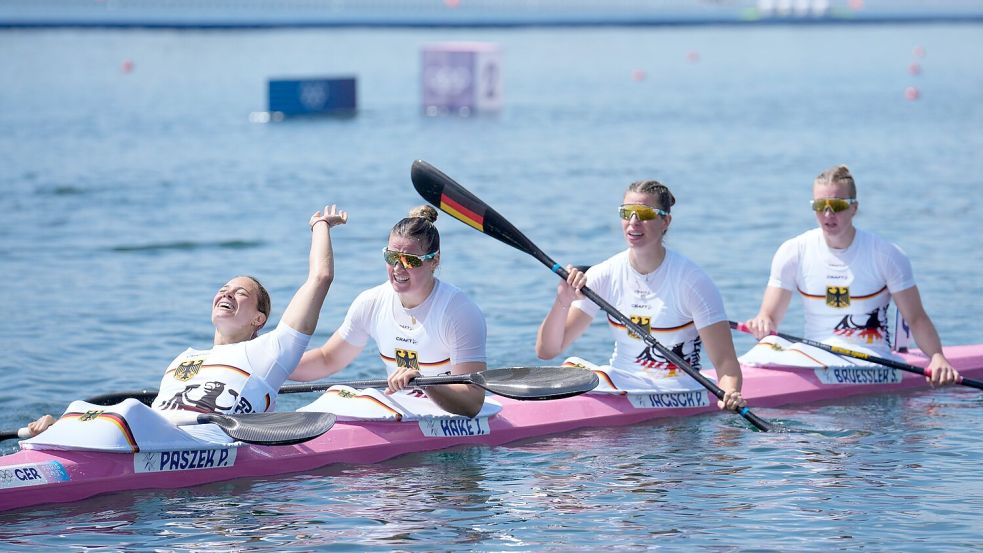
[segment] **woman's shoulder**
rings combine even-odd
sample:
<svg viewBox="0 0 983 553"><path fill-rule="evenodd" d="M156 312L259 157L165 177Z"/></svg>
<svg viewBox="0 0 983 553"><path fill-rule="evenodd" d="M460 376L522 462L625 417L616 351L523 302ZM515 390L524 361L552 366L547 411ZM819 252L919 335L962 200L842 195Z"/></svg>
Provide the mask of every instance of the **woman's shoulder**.
<svg viewBox="0 0 983 553"><path fill-rule="evenodd" d="M666 255L664 263L668 266L679 272L691 275L709 279L708 273L695 261L683 254L670 248L666 248Z"/></svg>
<svg viewBox="0 0 983 553"><path fill-rule="evenodd" d="M376 286L364 290L358 294L352 304L353 305L364 303L375 303L387 297L387 296L395 294L391 286L388 282L384 282Z"/></svg>

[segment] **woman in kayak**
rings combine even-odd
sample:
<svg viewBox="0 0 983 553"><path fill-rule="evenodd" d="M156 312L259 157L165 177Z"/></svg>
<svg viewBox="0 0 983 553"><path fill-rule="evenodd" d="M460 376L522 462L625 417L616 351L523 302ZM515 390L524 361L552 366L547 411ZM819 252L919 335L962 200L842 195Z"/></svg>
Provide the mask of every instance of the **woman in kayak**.
<svg viewBox="0 0 983 553"><path fill-rule="evenodd" d="M892 297L923 354L930 357L928 381L935 386L957 382L959 375L944 356L937 330L924 309L908 257L900 248L876 235L855 227L852 222L859 209L855 180L846 165L838 165L824 171L814 179L811 206L819 226L784 242L773 257L770 276L758 314L745 323L759 340L777 330L796 289L803 298L805 315L805 338L817 341L829 341L846 348L865 349L877 356L891 356L887 312Z"/></svg>
<svg viewBox="0 0 983 553"><path fill-rule="evenodd" d="M266 324L271 308L270 296L264 287L252 276L237 276L221 287L212 299L211 319L215 328L213 348L204 350L189 348L171 362L161 382L160 391L151 406L157 410L185 410L201 412L241 413L273 411L279 388L299 361L316 327L321 307L334 277L334 268L330 229L347 222L348 214L332 204L311 215L308 224L312 235L308 277L292 298L275 329L259 337L258 332ZM56 421L52 416L46 415L28 425L28 429L35 435L43 431Z"/></svg>
<svg viewBox="0 0 983 553"><path fill-rule="evenodd" d="M649 329L662 345L676 353L698 371L701 365L701 349L704 344L718 375L718 385L726 394L717 404L721 409L734 410L746 405L741 393L742 377L721 295L704 271L687 258L664 246L664 238L672 221L670 211L676 200L667 187L655 180L633 182L627 189L618 212L628 249L583 272L568 265L568 279L558 284L556 299L537 332L536 353L542 359L550 359L560 354L585 332L599 308L580 293L579 289L586 285L634 321ZM609 319L616 346L608 364L615 369L643 376L677 386L682 382L693 390L698 384L690 376L677 373L677 367L624 325Z"/></svg>
<svg viewBox="0 0 983 553"><path fill-rule="evenodd" d="M388 371L388 395L411 386L411 380L419 375L468 374L486 369L486 327L483 313L461 290L436 278L435 273L440 264L440 237L434 224L438 211L425 204L413 210L392 228L387 245L382 252L387 269L388 281L363 292L352 303L342 324L322 347L307 351L289 379L305 381L315 380L338 372L351 363L363 349L371 336ZM452 384L427 388L427 396L446 412L472 417L480 411L484 401L483 389L469 384Z"/></svg>

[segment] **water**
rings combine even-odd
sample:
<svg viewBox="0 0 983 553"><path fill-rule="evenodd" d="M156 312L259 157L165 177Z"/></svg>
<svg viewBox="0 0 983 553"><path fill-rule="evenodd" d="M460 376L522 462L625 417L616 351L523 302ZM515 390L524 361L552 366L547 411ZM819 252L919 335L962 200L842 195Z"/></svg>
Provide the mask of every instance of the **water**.
<svg viewBox="0 0 983 553"><path fill-rule="evenodd" d="M847 162L859 180L861 211L856 223L897 242L910 254L923 299L946 344L981 343L982 258L976 216L981 210L983 68L978 61L983 34L978 24L874 27L489 30L336 30L220 32L38 30L0 32L0 198L4 318L0 319L1 428L10 428L43 412L59 413L72 398L156 385L164 366L184 347L210 344L209 302L215 289L236 273L256 274L273 293L275 321L306 273L307 215L326 203L337 202L351 212L351 222L334 233L337 273L314 342L326 340L357 293L385 279L379 252L393 223L421 201L408 181L411 160L427 159L491 204L551 256L564 263L596 263L624 247L613 210L631 180L658 177L678 198L668 244L700 263L720 286L731 319L755 314L776 246L815 223L806 206L812 176L833 163ZM720 415L577 432L496 448L467 448L401 457L378 465L329 467L311 474L223 483L183 490L143 491L1 515L3 548L81 550L577 550L697 547L723 551L848 549L961 550L977 545L982 482L972 469L983 457L980 395L964 388L755 411L811 432L770 435L748 431L736 416ZM482 307L489 321L489 366L536 364L533 337L555 289L555 279L539 262L444 216L441 277L465 289ZM419 46L438 40L490 40L504 47L505 112L467 119L421 117L419 109ZM252 124L247 114L264 109L267 77L357 74L361 111L355 119ZM602 361L611 346L601 316L574 353ZM344 376L377 377L381 368L371 346ZM802 329L797 301L788 315L787 332ZM283 396L281 407L294 408L309 397ZM919 101L904 100L908 85L921 90ZM751 346L746 337L734 336L739 352Z"/></svg>

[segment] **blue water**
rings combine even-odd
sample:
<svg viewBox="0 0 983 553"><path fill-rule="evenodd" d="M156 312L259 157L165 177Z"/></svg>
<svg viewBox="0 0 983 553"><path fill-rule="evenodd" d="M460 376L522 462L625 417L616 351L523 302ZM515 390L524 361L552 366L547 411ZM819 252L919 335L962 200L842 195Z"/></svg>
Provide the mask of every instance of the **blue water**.
<svg viewBox="0 0 983 553"><path fill-rule="evenodd" d="M550 255L563 263L596 263L624 247L613 211L631 180L658 177L678 198L668 243L702 265L720 286L730 317L744 320L756 311L774 250L785 239L814 225L806 206L812 176L833 163L848 163L859 181L861 209L856 223L899 243L910 255L925 304L947 345L981 343L982 259L978 226L983 175L983 29L978 24L870 27L505 30L339 30L220 32L38 30L0 32L0 252L4 313L0 321L0 428L14 427L43 412L59 413L72 398L156 385L167 362L188 345L205 347L210 341L209 304L215 289L236 273L256 274L272 292L275 320L306 273L307 215L328 202L348 208L352 221L335 233L336 276L314 342L326 340L357 293L385 279L379 252L393 223L421 201L408 182L413 159L431 161L496 208ZM807 432L762 435L725 414L571 433L492 449L469 448L401 457L378 465L329 467L311 474L223 483L184 490L134 492L0 516L3 549L116 550L579 550L696 547L715 550L961 550L978 545L982 482L975 469L983 459L981 395L962 388L756 411ZM534 333L552 298L556 279L538 262L444 216L441 277L467 290L487 314L490 366L535 364ZM420 114L419 47L439 40L489 40L504 49L505 110L497 116L428 119ZM360 111L356 118L255 124L248 114L263 110L268 77L358 75ZM608 355L609 337L600 316L574 353L600 362ZM374 349L369 348L345 376L380 375ZM793 303L785 330L801 331L801 308ZM281 407L293 408L309 397L283 396ZM904 99L909 85L921 91L918 101ZM751 343L736 335L739 352Z"/></svg>

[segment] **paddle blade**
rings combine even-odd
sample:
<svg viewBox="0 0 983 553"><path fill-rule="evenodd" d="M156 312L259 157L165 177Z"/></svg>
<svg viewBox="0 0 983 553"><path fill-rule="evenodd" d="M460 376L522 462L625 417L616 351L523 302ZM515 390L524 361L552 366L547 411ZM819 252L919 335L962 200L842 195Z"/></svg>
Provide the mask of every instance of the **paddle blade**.
<svg viewBox="0 0 983 553"><path fill-rule="evenodd" d="M507 220L484 202L444 173L425 161L417 160L411 166L411 179L416 190L426 201L464 223L514 248L537 257L546 257L533 243Z"/></svg>
<svg viewBox="0 0 983 553"><path fill-rule="evenodd" d="M584 393L594 389L599 383L597 375L592 371L575 367L514 367L493 369L470 375L475 384L498 395L515 399L528 400L544 400L564 398Z"/></svg>
<svg viewBox="0 0 983 553"><path fill-rule="evenodd" d="M330 413L304 412L274 412L270 413L254 413L235 415L226 415L215 413L200 414L197 418L199 423L210 423L218 425L228 436L244 442L265 445L289 445L305 442L327 432L335 424L335 416Z"/></svg>

